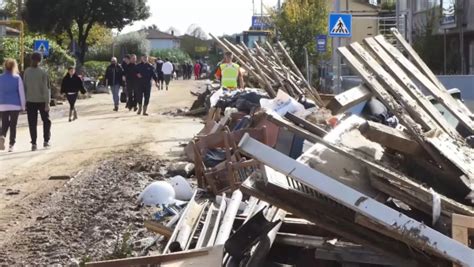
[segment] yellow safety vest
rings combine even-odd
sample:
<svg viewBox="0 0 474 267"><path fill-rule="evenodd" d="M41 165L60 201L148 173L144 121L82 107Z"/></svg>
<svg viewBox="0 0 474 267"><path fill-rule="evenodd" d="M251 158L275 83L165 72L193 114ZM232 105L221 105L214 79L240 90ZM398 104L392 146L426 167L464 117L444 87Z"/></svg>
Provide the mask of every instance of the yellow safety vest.
<svg viewBox="0 0 474 267"><path fill-rule="evenodd" d="M222 77L221 78L221 83L224 88L228 88L231 89L236 88L238 87L238 83L237 81L239 73L240 66L238 64L234 63L230 64L224 63L220 65L221 73Z"/></svg>

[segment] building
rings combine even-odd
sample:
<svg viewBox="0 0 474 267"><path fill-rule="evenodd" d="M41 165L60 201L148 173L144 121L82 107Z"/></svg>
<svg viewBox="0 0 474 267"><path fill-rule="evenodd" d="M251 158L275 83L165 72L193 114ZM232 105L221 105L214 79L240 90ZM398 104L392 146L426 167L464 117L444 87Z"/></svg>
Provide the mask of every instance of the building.
<svg viewBox="0 0 474 267"><path fill-rule="evenodd" d="M352 38L342 38L342 44L348 44L354 42L361 42L364 38L372 36L376 36L379 32L379 8L368 1L354 0L349 0L345 1L340 1L340 5L339 10L340 13L351 13L353 18L352 23ZM336 10L335 1L330 0L328 3L330 12L335 12Z"/></svg>
<svg viewBox="0 0 474 267"><path fill-rule="evenodd" d="M144 29L146 30L141 30L146 32L146 38L150 43L150 49L152 50L171 49L180 48L181 45L180 42L181 41L179 37L175 36L173 32L170 34L160 31L156 29Z"/></svg>
<svg viewBox="0 0 474 267"><path fill-rule="evenodd" d="M414 42L427 27L431 25L433 35L437 35L440 43L443 43L443 51L440 52L440 56L444 58L444 69L443 73L452 74L474 74L474 1L464 0L402 0L403 4L406 8L412 22L411 36L410 37Z"/></svg>

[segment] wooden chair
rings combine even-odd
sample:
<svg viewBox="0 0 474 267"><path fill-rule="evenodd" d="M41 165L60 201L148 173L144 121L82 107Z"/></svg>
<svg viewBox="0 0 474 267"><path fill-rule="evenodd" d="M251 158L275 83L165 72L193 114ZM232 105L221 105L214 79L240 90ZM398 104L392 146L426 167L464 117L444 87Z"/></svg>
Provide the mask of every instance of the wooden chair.
<svg viewBox="0 0 474 267"><path fill-rule="evenodd" d="M195 165L195 172L198 182L198 186L202 188L208 187L215 195L228 190L233 190L239 187L241 182L257 168L259 163L254 160L248 160L241 155L237 147L236 140L240 141L244 134L247 133L254 138L266 144L266 127L258 129L245 129L231 133L227 128L223 131L202 137L193 142ZM225 160L214 167L209 167L204 164L204 156L211 149L225 149Z"/></svg>

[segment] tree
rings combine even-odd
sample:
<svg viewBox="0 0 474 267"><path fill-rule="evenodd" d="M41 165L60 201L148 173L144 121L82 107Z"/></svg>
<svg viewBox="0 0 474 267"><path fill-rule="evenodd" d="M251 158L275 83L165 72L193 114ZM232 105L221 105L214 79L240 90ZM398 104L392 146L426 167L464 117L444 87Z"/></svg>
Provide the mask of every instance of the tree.
<svg viewBox="0 0 474 267"><path fill-rule="evenodd" d="M309 53L315 52L315 36L318 34L322 34L327 32L327 25L328 3L326 0L287 0L282 6L281 12L275 10L271 16L276 29L280 34L281 38L285 43L290 53L296 64L301 68L304 64L304 48L306 47Z"/></svg>
<svg viewBox="0 0 474 267"><path fill-rule="evenodd" d="M132 1L126 0L116 0L112 1L108 0L27 0L25 4L24 18L29 26L30 30L39 32L60 34L66 32L71 43L77 43L79 50L77 57L79 62L83 65L87 48L87 42L94 25L101 25L109 29L116 28L120 30L130 23L139 20L143 20L150 17L149 8L146 4L146 0L136 0ZM77 27L77 33L73 30Z"/></svg>
<svg viewBox="0 0 474 267"><path fill-rule="evenodd" d="M189 26L186 33L187 34L191 36L199 39L204 40L208 39L207 35L203 29L199 26L197 24L193 24Z"/></svg>
<svg viewBox="0 0 474 267"><path fill-rule="evenodd" d="M181 35L180 31L176 28L174 27L170 27L166 32L166 33L171 34L177 36Z"/></svg>

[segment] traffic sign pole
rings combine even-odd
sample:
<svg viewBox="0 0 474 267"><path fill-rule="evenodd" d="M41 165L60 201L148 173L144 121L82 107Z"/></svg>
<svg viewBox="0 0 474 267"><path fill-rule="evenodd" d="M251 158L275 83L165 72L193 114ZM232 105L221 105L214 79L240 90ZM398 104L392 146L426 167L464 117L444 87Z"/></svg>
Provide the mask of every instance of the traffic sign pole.
<svg viewBox="0 0 474 267"><path fill-rule="evenodd" d="M341 91L341 84L340 80L341 76L341 70L340 57L338 53L337 52L337 48L340 47L340 38L338 37L333 37L332 48L333 46L333 70L334 84L333 82L334 88L334 93L339 94ZM334 3L334 9L336 13L340 13L340 0L335 0ZM331 27L330 26L329 31L331 31Z"/></svg>

